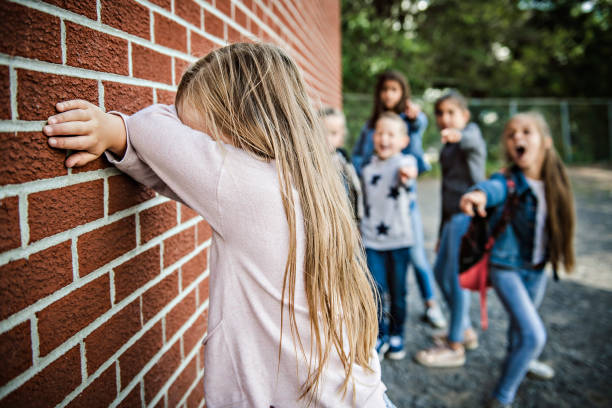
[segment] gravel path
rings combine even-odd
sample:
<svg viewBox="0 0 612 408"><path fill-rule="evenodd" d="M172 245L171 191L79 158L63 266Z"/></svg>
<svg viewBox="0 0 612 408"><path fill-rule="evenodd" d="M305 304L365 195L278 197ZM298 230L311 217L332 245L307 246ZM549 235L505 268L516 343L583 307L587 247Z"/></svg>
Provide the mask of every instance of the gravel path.
<svg viewBox="0 0 612 408"><path fill-rule="evenodd" d="M612 277L609 272L612 261L612 171L588 168L578 168L571 171L576 199L578 222L576 238L577 271L559 282L549 281L545 298L540 311L547 327L548 341L541 359L551 364L557 372L556 376L552 381L523 380L513 407L612 407ZM500 366L505 353L507 316L493 291L488 296L489 329L484 333L479 330L480 346L477 350L468 352L466 366L453 369L429 369L416 364L411 358L416 351L431 345L430 337L433 330L420 321L423 307L413 276L410 272L409 283L409 320L406 340L409 357L401 361L382 361L382 375L392 401L399 407L480 407L491 392L500 374ZM425 226L426 245L431 261L439 220L439 181L426 179L419 182L419 201ZM479 309L477 295L473 293L471 313L473 322L479 322Z"/></svg>

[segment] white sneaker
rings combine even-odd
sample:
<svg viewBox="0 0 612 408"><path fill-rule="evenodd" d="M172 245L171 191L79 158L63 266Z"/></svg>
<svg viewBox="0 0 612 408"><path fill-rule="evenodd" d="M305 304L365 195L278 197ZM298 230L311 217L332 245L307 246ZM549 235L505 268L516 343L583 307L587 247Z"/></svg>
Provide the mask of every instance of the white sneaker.
<svg viewBox="0 0 612 408"><path fill-rule="evenodd" d="M447 327L447 322L439 306L436 303L436 305L428 307L426 309L423 319L434 327L436 328L443 329Z"/></svg>
<svg viewBox="0 0 612 408"><path fill-rule="evenodd" d="M531 378L543 380L548 380L552 379L555 375L554 369L550 366L538 360L533 360L529 363L528 370L528 374Z"/></svg>

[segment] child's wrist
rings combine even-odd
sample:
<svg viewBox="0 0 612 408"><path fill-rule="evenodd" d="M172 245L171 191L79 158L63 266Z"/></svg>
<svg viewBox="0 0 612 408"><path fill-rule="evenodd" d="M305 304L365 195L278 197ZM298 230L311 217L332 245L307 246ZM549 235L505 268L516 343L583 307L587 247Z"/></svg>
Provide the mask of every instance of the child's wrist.
<svg viewBox="0 0 612 408"><path fill-rule="evenodd" d="M118 157L123 157L125 153L127 146L127 134L124 122L122 117L118 115L112 114L106 114L108 119L108 124L109 124L107 132L109 136L108 143L106 150L111 152Z"/></svg>

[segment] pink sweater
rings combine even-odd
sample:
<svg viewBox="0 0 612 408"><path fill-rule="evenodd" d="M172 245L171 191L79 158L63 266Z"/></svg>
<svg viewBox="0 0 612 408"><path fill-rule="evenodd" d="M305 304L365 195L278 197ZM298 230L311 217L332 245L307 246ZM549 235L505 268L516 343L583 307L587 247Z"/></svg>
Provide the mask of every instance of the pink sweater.
<svg viewBox="0 0 612 408"><path fill-rule="evenodd" d="M213 140L207 135L187 127L178 119L174 106L154 105L129 117L123 116L127 132L127 152L119 162L108 152L109 160L134 179L169 197L184 203L195 210L209 222L213 231L210 259L210 282L208 334L204 341L205 365L204 381L206 404L209 408L223 407L286 408L305 406L305 400L298 401L299 390L307 372L307 364L291 334L289 322L288 307L284 308L283 337L280 361L278 351L281 330L280 317L283 277L288 251L289 231L281 200L275 163L258 160L243 150ZM358 366L353 369L354 392L350 386L344 401L338 391L345 374L339 358L334 352L322 377L318 407L384 407L383 396L385 387L381 381L380 366L373 349L370 365L374 371L370 372ZM303 278L305 243L302 213L297 193L293 191L296 204L298 277L295 290L295 315L304 349L310 350L310 323Z"/></svg>

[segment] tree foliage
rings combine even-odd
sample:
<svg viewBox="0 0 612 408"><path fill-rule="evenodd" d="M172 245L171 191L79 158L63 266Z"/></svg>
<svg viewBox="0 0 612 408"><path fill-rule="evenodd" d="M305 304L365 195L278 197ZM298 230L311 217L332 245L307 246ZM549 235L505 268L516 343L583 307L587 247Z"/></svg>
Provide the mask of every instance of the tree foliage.
<svg viewBox="0 0 612 408"><path fill-rule="evenodd" d="M371 92L377 74L387 69L396 69L406 74L415 93L420 93L429 88L455 87L469 96L518 96L612 97L610 63L612 53L612 0L573 1L569 0L419 0L342 0L343 65L344 92Z"/></svg>

